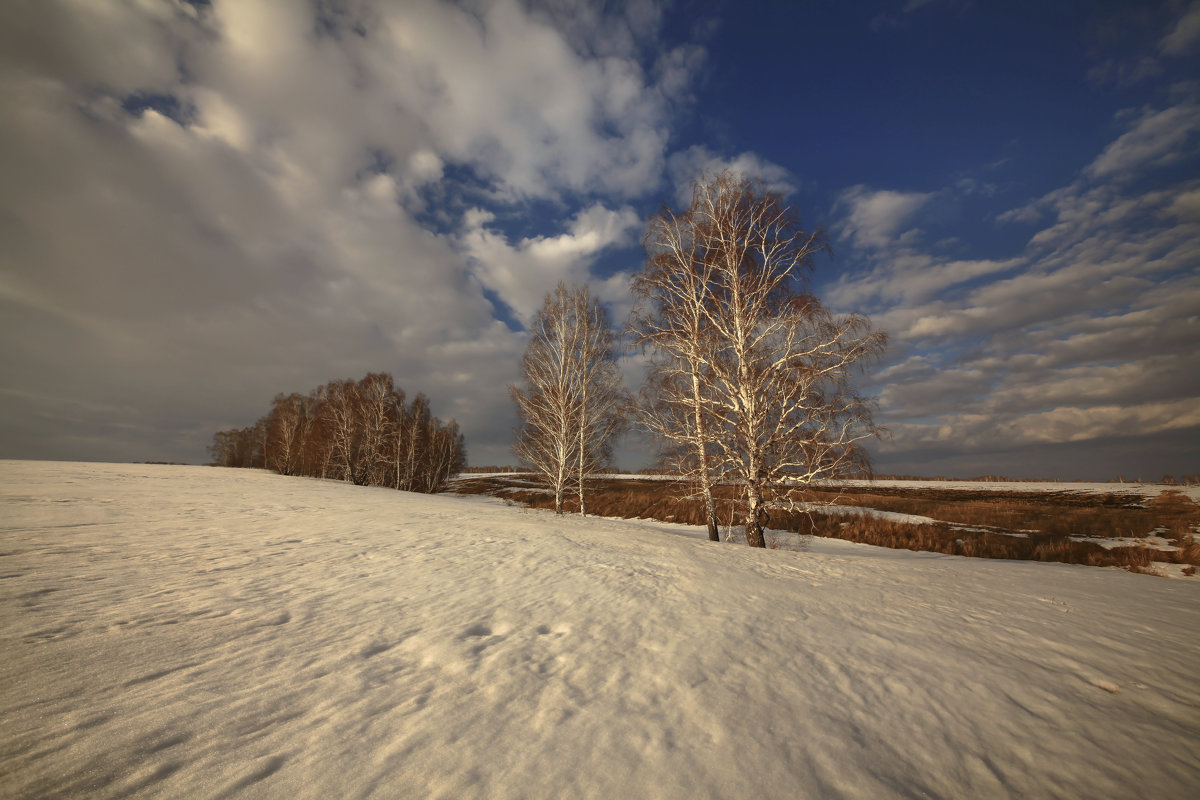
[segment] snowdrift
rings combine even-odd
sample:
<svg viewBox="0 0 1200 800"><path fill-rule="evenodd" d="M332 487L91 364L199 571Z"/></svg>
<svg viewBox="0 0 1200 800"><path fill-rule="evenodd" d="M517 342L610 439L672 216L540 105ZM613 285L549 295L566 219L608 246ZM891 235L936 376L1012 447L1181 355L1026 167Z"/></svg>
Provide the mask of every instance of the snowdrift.
<svg viewBox="0 0 1200 800"><path fill-rule="evenodd" d="M1089 567L967 559L815 539L806 552L757 551L705 541L703 531L667 524L558 517L475 498L431 497L250 471L189 467L0 462L0 797L556 798L1192 797L1200 778L1200 585Z"/></svg>

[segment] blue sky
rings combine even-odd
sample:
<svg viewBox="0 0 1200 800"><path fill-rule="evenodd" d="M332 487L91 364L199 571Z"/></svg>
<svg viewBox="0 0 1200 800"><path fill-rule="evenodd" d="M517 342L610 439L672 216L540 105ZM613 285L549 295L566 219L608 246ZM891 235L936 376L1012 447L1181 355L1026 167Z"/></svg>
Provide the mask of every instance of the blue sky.
<svg viewBox="0 0 1200 800"><path fill-rule="evenodd" d="M557 281L588 282L622 319L646 216L663 204L680 205L697 173L729 167L758 176L785 193L807 222L826 227L835 255L818 263L813 285L831 307L869 314L893 344L864 381L892 435L872 448L880 472L1106 479L1200 473L1200 2L628 2L370 2L81 2L51 1L0 5L0 457L202 461L213 430L252 423L276 392L306 391L327 380L383 370L463 424L472 463L509 463L513 413L503 387L516 379L526 320ZM630 439L618 450L623 468L648 463L649 449ZM627 358L624 373L636 382L639 364Z"/></svg>

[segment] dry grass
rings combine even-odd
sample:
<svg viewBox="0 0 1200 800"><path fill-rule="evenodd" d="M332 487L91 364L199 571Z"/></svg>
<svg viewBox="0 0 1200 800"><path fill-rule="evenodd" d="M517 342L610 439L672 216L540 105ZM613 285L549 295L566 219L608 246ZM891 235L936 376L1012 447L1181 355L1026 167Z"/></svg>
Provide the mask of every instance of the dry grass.
<svg viewBox="0 0 1200 800"><path fill-rule="evenodd" d="M833 488L791 494L792 500L855 506L932 518L934 523L895 521L871 516L773 511L769 527L887 547L977 557L1063 562L1146 571L1156 562L1184 564L1186 574L1200 564L1200 545L1194 538L1200 527L1200 507L1177 490L1167 490L1144 504L1127 495L1090 495L1069 492L1034 493L879 487L867 492L843 492ZM693 525L704 525L703 504L680 482L601 479L588 486L589 513L604 517L643 518ZM544 490L529 487L529 475L516 479L500 477L461 480L453 491L471 494L489 494L536 508L553 508L553 497ZM1151 535L1163 537L1177 549L1165 550L1139 545L1105 547L1098 540L1117 538L1143 539ZM718 487L718 518L723 526L731 521L736 487ZM567 511L578 511L576 498L568 498Z"/></svg>

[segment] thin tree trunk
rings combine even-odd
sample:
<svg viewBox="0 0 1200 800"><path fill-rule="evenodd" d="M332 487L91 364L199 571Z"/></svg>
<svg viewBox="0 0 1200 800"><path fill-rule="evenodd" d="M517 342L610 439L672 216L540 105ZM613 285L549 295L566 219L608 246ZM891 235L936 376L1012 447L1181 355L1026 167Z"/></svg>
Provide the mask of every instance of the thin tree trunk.
<svg viewBox="0 0 1200 800"><path fill-rule="evenodd" d="M747 486L747 499L746 536L747 544L752 547L765 548L765 539L760 520L760 516L762 508L762 500L760 487L750 482Z"/></svg>
<svg viewBox="0 0 1200 800"><path fill-rule="evenodd" d="M579 430L578 447L578 493L581 516L586 516L585 491L586 446L585 442L587 433L586 418L588 410L587 399L587 388L586 383L581 387L582 395L580 402L580 410L578 426Z"/></svg>
<svg viewBox="0 0 1200 800"><path fill-rule="evenodd" d="M702 466L701 480L702 482L702 490L706 506L707 528L709 541L719 542L719 533L717 523L717 515L716 508L706 464Z"/></svg>
<svg viewBox="0 0 1200 800"><path fill-rule="evenodd" d="M710 541L719 541L715 502L713 496L708 461L708 455L705 448L706 436L706 430L701 399L700 378L694 367L692 371L694 421L696 433L697 456L699 465L701 488L706 510L708 536Z"/></svg>

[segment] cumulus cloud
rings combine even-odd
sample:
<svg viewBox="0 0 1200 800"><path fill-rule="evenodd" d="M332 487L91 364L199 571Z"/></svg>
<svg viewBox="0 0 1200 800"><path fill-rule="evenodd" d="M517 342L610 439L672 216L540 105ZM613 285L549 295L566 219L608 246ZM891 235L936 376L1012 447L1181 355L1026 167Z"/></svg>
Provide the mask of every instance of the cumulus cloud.
<svg viewBox="0 0 1200 800"><path fill-rule="evenodd" d="M933 193L909 192L872 188L857 184L842 192L835 207L835 212L840 214L841 220L836 226L840 239L850 239L856 246L864 248L883 248L893 243L899 233L904 230L913 217L933 197Z"/></svg>
<svg viewBox="0 0 1200 800"><path fill-rule="evenodd" d="M405 387L429 393L438 412L462 422L476 459L507 462L512 414L503 392L478 390L513 381L524 339L495 315L494 299L526 315L553 280L589 280L589 267L606 248L630 241L637 220L623 200L661 185L671 117L704 53L694 46L663 47L657 38L660 4L640 1L615 12L583 1L557 14L508 0L462 5L428 0L307 4L262 0L102 4L51 0L0 5L0 281L0 338L6 371L0 405L6 456L200 459L214 429L253 422L276 391L304 391L330 379L386 369ZM518 215L532 200L562 208L561 223L545 221L546 234L511 240L486 215ZM568 24L577 12L604 22L597 30Z"/></svg>
<svg viewBox="0 0 1200 800"><path fill-rule="evenodd" d="M665 154L672 87L684 82L696 64L690 49L668 49L644 70L635 30L654 26L640 18L648 15L634 7L611 28L630 31L628 42L618 35L583 37L565 35L543 15L528 13L512 0L484 4L475 15L450 4L427 2L387 4L381 8L378 44L364 49L362 63L370 76L377 76L406 108L419 109L431 146L449 161L467 163L498 183L498 190L514 198L554 196L562 190L614 192L628 197L656 184Z"/></svg>
<svg viewBox="0 0 1200 800"><path fill-rule="evenodd" d="M1160 43L1160 49L1165 54L1173 56L1182 56L1192 51L1200 40L1200 2L1193 2L1188 5L1183 15L1174 25Z"/></svg>
<svg viewBox="0 0 1200 800"><path fill-rule="evenodd" d="M721 157L702 145L695 145L685 150L671 155L667 166L670 181L675 188L675 198L680 207L687 207L691 202L693 185L701 177L727 171L739 174L751 179L761 179L768 189L786 196L796 190L792 177L787 169L750 152L745 152L730 158Z"/></svg>
<svg viewBox="0 0 1200 800"><path fill-rule="evenodd" d="M615 211L596 204L579 212L571 222L567 231L559 235L522 238L514 244L500 231L489 226L496 218L490 213L477 208L466 215L459 241L482 284L513 310L523 324L541 307L544 295L560 281L577 284L587 282L589 265L607 248L632 244L642 221L629 206Z"/></svg>

